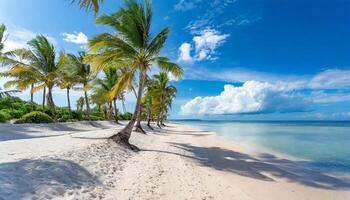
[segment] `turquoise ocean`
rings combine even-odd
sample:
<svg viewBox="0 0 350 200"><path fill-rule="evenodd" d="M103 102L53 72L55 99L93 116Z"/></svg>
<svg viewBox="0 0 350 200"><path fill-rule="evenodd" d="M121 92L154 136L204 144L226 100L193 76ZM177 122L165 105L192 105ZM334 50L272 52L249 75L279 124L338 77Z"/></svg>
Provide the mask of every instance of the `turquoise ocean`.
<svg viewBox="0 0 350 200"><path fill-rule="evenodd" d="M346 121L225 121L209 120L205 121L201 120L175 120L172 122L177 122L201 128L203 130L216 132L222 138L236 141L246 148L253 150L259 148L280 154L306 160L305 165L310 168L324 172L346 174L350 174L350 122Z"/></svg>

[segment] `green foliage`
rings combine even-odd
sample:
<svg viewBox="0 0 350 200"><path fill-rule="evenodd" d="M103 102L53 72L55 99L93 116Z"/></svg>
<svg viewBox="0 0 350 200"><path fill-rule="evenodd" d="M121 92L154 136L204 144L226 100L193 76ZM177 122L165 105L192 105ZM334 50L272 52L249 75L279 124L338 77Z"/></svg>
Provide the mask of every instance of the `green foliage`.
<svg viewBox="0 0 350 200"><path fill-rule="evenodd" d="M11 119L11 115L5 110L0 110L0 122L5 122Z"/></svg>
<svg viewBox="0 0 350 200"><path fill-rule="evenodd" d="M72 118L80 121L83 120L83 112L78 110L79 111L72 111Z"/></svg>
<svg viewBox="0 0 350 200"><path fill-rule="evenodd" d="M120 114L118 119L123 120L131 120L133 114L129 112L124 112L126 113Z"/></svg>
<svg viewBox="0 0 350 200"><path fill-rule="evenodd" d="M36 111L34 111L24 115L20 120L21 123L53 123L54 121L50 116L42 112Z"/></svg>

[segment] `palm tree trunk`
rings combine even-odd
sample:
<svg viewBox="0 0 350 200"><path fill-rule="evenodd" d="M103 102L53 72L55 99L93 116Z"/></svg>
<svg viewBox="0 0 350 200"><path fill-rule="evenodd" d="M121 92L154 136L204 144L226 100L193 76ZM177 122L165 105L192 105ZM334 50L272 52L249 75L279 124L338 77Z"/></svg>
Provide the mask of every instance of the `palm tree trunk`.
<svg viewBox="0 0 350 200"><path fill-rule="evenodd" d="M87 93L88 92L84 90L85 102L87 111L87 115L89 122L90 120L90 108L89 101ZM84 87L85 89L85 86Z"/></svg>
<svg viewBox="0 0 350 200"><path fill-rule="evenodd" d="M142 106L140 106L140 112L138 113L137 120L135 127L135 131L138 132L145 134L146 134L146 131L142 128L141 123Z"/></svg>
<svg viewBox="0 0 350 200"><path fill-rule="evenodd" d="M142 69L140 73L139 82L139 87L138 91L137 100L134 112L132 118L129 122L121 131L114 135L109 138L112 139L112 140L129 148L134 151L139 151L140 149L134 145L130 144L129 141L133 127L135 123L137 117L140 111L141 107L142 94L143 92L146 75L146 69L144 68L140 68Z"/></svg>
<svg viewBox="0 0 350 200"><path fill-rule="evenodd" d="M67 88L67 99L69 112L70 118L72 115L71 110L70 95L70 88Z"/></svg>
<svg viewBox="0 0 350 200"><path fill-rule="evenodd" d="M42 106L43 111L45 108L46 92L46 87L44 87L43 91L43 95Z"/></svg>
<svg viewBox="0 0 350 200"><path fill-rule="evenodd" d="M53 99L52 91L52 87L48 87L48 89L47 102L50 109L53 113L54 116L55 114L55 105Z"/></svg>
<svg viewBox="0 0 350 200"><path fill-rule="evenodd" d="M122 101L123 113L127 112L126 111L125 101L123 97Z"/></svg>
<svg viewBox="0 0 350 200"><path fill-rule="evenodd" d="M150 123L151 121L151 117L148 118L147 126L152 130L153 130L153 128Z"/></svg>
<svg viewBox="0 0 350 200"><path fill-rule="evenodd" d="M115 117L114 118L117 124L118 122L119 124L118 117L118 109L116 103L116 98L113 99L114 107L114 111Z"/></svg>
<svg viewBox="0 0 350 200"><path fill-rule="evenodd" d="M31 84L30 95L31 95L30 99L31 107L31 111L34 111L34 91L33 93L34 84Z"/></svg>
<svg viewBox="0 0 350 200"><path fill-rule="evenodd" d="M113 110L112 101L109 101L108 103L109 107L108 112L108 120L112 120L113 116Z"/></svg>

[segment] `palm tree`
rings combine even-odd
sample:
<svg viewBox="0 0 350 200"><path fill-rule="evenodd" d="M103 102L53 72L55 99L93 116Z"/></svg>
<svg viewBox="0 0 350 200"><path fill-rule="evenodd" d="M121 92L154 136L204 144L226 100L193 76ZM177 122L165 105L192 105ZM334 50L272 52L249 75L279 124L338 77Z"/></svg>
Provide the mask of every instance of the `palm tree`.
<svg viewBox="0 0 350 200"><path fill-rule="evenodd" d="M97 36L89 42L90 53L85 61L91 63L95 70L99 70L111 66L122 67L128 66L128 71L123 74L120 81L114 86L116 89L120 88L120 84L125 80L130 80L137 70L139 76L137 100L134 113L132 118L126 126L119 133L112 136L111 139L128 147L136 151L139 149L135 146L130 144L129 140L134 125L141 108L141 102L144 89L144 85L147 74L152 65L159 67L166 72L170 72L176 77L181 77L183 71L180 66L171 62L168 58L160 56L160 52L170 32L169 28L164 29L152 39L150 34L152 15L152 10L150 0L145 0L145 4L138 3L136 0L125 0L125 7L121 8L116 12L110 15L105 15L98 18L96 23L110 26L117 33L104 33Z"/></svg>
<svg viewBox="0 0 350 200"><path fill-rule="evenodd" d="M0 98L3 98L7 96L9 97L14 93L20 92L17 90L3 90L0 86Z"/></svg>
<svg viewBox="0 0 350 200"><path fill-rule="evenodd" d="M95 13L96 15L99 11L100 5L104 0L72 0L73 2L78 1L79 4L81 8L86 8L88 10L93 10Z"/></svg>
<svg viewBox="0 0 350 200"><path fill-rule="evenodd" d="M69 59L71 64L76 68L76 80L83 86L82 89L84 92L85 103L87 112L88 119L90 120L90 104L88 95L88 91L91 90L92 86L91 82L95 79L96 75L91 69L91 67L89 64L85 64L84 65L83 60L86 55L86 53L82 51L80 51L78 56L73 55L69 54L70 59Z"/></svg>
<svg viewBox="0 0 350 200"><path fill-rule="evenodd" d="M120 91L113 90L115 85L117 84L119 80L120 74L117 68L113 67L108 67L110 68L106 68L102 71L104 72L104 77L100 78L95 81L96 88L95 89L95 93L98 94L106 100L109 106L109 114L110 112L109 118L110 118L113 112L113 106L114 108L114 113L116 122L118 123L118 114L119 112L117 107L116 104L117 99L120 94L116 93Z"/></svg>
<svg viewBox="0 0 350 200"><path fill-rule="evenodd" d="M67 61L67 64L60 68L59 72L59 76L58 85L59 85L61 89L66 89L67 101L70 117L72 114L70 98L70 90L74 88L72 87L78 83L77 78L77 70L74 66L76 65L71 65L69 61Z"/></svg>
<svg viewBox="0 0 350 200"><path fill-rule="evenodd" d="M29 49L19 49L15 50L10 54L20 59L19 60L13 59L8 58L2 61L7 65L11 65L10 69L5 72L8 76L17 79L17 83L14 82L13 84L18 84L23 81L32 86L31 92L33 93L36 91L43 89L43 107L45 103L46 89L48 89L47 99L47 103L50 109L55 113L55 106L52 93L53 88L58 82L59 77L58 74L59 69L64 65L66 61L66 57L64 53L60 53L59 59L56 59L56 51L54 47L48 40L45 36L40 35L28 42Z"/></svg>
<svg viewBox="0 0 350 200"><path fill-rule="evenodd" d="M163 72L160 73L156 75L154 75L151 84L148 89L148 93L149 93L152 99L153 106L157 108L157 124L159 127L164 126L163 122L166 118L168 113L168 110L171 106L173 98L174 98L177 91L175 87L170 85L169 84L169 79L167 73Z"/></svg>

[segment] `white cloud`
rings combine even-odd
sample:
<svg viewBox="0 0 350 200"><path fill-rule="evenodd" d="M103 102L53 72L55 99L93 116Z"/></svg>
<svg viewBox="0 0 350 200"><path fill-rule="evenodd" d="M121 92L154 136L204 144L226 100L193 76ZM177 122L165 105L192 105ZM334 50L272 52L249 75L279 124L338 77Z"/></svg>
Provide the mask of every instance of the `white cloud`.
<svg viewBox="0 0 350 200"><path fill-rule="evenodd" d="M349 70L330 69L320 73L315 76L310 80L309 87L315 89L333 89L346 88L350 88L350 70Z"/></svg>
<svg viewBox="0 0 350 200"><path fill-rule="evenodd" d="M314 102L317 103L330 103L341 102L345 102L350 101L350 94L348 93L337 92L335 93L327 93L323 91L315 91L313 92L312 92L309 98Z"/></svg>
<svg viewBox="0 0 350 200"><path fill-rule="evenodd" d="M7 38L4 44L4 51L10 51L15 49L27 47L27 42L36 37L38 35L37 34L27 29L21 27L13 26L7 26L7 30L5 34L6 36L7 34Z"/></svg>
<svg viewBox="0 0 350 200"><path fill-rule="evenodd" d="M301 96L283 88L278 85L274 85L266 82L248 81L241 86L225 85L224 90L219 96L197 97L184 104L181 108L180 114L185 115L200 115L207 114L211 115L220 114L229 114L252 113L290 112L305 111L307 106L306 100Z"/></svg>
<svg viewBox="0 0 350 200"><path fill-rule="evenodd" d="M193 37L194 47L195 52L194 56L191 56L192 45L189 43L184 43L180 46L179 51L179 56L178 60L180 61L187 62L197 61L208 60L214 60L218 58L216 57L215 56L216 52L215 50L222 44L223 44L229 35L230 34L222 34L220 33L216 30L208 28L209 29L202 30L200 34Z"/></svg>
<svg viewBox="0 0 350 200"><path fill-rule="evenodd" d="M180 46L179 51L179 56L178 61L189 62L193 62L193 59L191 55L190 56L191 50L192 48L190 43L184 43Z"/></svg>
<svg viewBox="0 0 350 200"><path fill-rule="evenodd" d="M86 45L88 42L88 37L82 32L76 33L78 32L73 32L75 33L62 33L63 38L64 36L63 40L67 42L73 43L81 45Z"/></svg>
<svg viewBox="0 0 350 200"><path fill-rule="evenodd" d="M175 10L181 11L185 11L193 9L197 3L201 2L201 0L180 0L174 7Z"/></svg>

